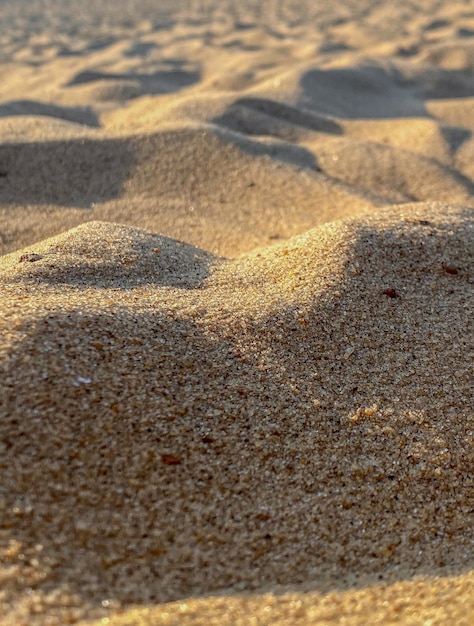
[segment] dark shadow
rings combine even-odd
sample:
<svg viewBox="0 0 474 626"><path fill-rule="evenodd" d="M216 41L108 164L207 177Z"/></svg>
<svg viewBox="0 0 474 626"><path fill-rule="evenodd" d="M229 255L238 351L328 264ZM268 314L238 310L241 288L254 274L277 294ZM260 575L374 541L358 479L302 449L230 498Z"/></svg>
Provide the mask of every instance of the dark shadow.
<svg viewBox="0 0 474 626"><path fill-rule="evenodd" d="M426 32L432 31L447 27L450 23L448 20L444 19L436 19L425 26L423 29Z"/></svg>
<svg viewBox="0 0 474 626"><path fill-rule="evenodd" d="M218 135L223 133L219 128L232 130L232 134L224 131L224 138L238 144L241 149L251 154L258 155L267 155L290 164L304 167L316 171L320 171L315 158L311 151L297 145L298 138L307 130L339 135L343 133L339 124L332 119L273 100L254 97L239 98L230 105L224 113L211 121L218 126ZM266 136L281 140L280 142L266 143L256 138Z"/></svg>
<svg viewBox="0 0 474 626"><path fill-rule="evenodd" d="M64 86L69 87L103 81L132 80L138 83L140 87L141 95L153 95L171 93L192 85L196 83L200 80L200 71L189 71L174 69L176 70L158 71L148 74L143 74L132 72L120 74L116 74L93 71L84 71L79 73L68 83Z"/></svg>
<svg viewBox="0 0 474 626"><path fill-rule="evenodd" d="M17 281L22 281L55 285L59 284L70 285L80 289L93 288L111 288L119 290L130 290L144 285L170 287L182 289L198 289L209 274L209 265L216 263L216 258L208 252L186 243L160 235L151 234L128 227L97 222L92 222L88 226L93 229L93 236L98 237L103 231L103 243L98 254L94 243L90 244L87 234L82 237L77 233L72 244L68 239L62 244L52 246L49 251L38 254L34 253L35 246L30 246L31 251L20 256L17 262L22 264L22 272ZM125 241L130 240L130 244L108 243L112 240Z"/></svg>
<svg viewBox="0 0 474 626"><path fill-rule="evenodd" d="M272 141L264 141L247 137L240 133L223 128L216 127L215 134L224 141L232 143L238 147L243 152L253 156L267 156L278 161L297 167L318 172L320 171L317 161L313 153L305 148L299 146L288 139L284 140L272 139Z"/></svg>
<svg viewBox="0 0 474 626"><path fill-rule="evenodd" d="M68 121L96 128L100 126L99 119L91 107L68 107L34 101L22 100L24 101L11 101L0 104L0 117L21 116L45 116Z"/></svg>
<svg viewBox="0 0 474 626"><path fill-rule="evenodd" d="M268 388L255 396L251 389L261 375L254 364L245 362L232 340L207 338L192 320L172 319L159 309L153 315L129 314L123 309L116 318L111 309L111 316L85 315L79 310L55 318L58 325L54 331L46 319L40 320L37 332L28 327L28 339L17 346L1 376L0 423L3 483L9 485L4 523L10 530L7 537L24 542L26 552L39 544L43 545L42 561L56 560L57 564L38 588L67 584L86 601L100 604L104 597L138 602L163 601L189 595L202 577L198 570L190 569L186 559L173 557L173 549L188 533L190 550L204 549L199 528L207 528L219 541L210 549L205 593L228 586L239 578L238 568L222 545L223 540L231 551L250 548L250 555L268 544L266 524L259 520L260 505L241 481L248 469L247 452L261 427L249 414L267 399ZM7 382L27 355L43 349L49 344L41 382L32 395ZM252 523L262 527L261 538L252 546L226 528L226 520L243 508L251 510ZM58 530L73 554L79 554L91 566L75 573L62 558ZM222 414L220 398L212 390L215 384L224 383L229 407L234 401L238 414ZM57 490L59 480L70 486L79 499L71 511ZM59 516L51 515L47 524L35 522L36 512L48 507L52 497L56 499ZM134 580L143 580L142 593L131 595L129 575L123 566L128 562L134 562ZM81 347L60 337L64 331L81 328L84 334ZM236 466L225 466L226 451L231 447L242 459ZM72 377L61 381L53 372L72 364ZM54 452L49 449L56 429L60 430L62 444ZM163 586L163 568L172 564L174 571L168 584ZM141 389L138 394L129 386L131 367ZM87 418L82 412L94 396L98 401ZM87 355L85 368L78 366L78 354ZM132 438L134 451L141 451L134 461L129 454ZM203 369L216 375L214 381L202 376ZM32 428L25 429L26 421L33 418ZM189 492L178 497L185 483ZM184 427L188 432L184 439L179 434ZM42 467L38 480L30 479ZM29 411L22 413L28 396ZM81 525L90 520L90 531ZM10 454L14 455L15 464L10 464ZM104 418L111 430L104 429ZM87 452L81 461L80 450ZM221 562L223 571L214 565Z"/></svg>
<svg viewBox="0 0 474 626"><path fill-rule="evenodd" d="M274 28L270 25L266 24L265 25L261 25L261 27L266 34L275 39L278 40L282 41L286 39L287 35L284 33L279 32Z"/></svg>
<svg viewBox="0 0 474 626"><path fill-rule="evenodd" d="M396 51L396 55L403 58L409 58L415 56L419 53L419 45L417 44L413 44L411 45L399 46Z"/></svg>
<svg viewBox="0 0 474 626"><path fill-rule="evenodd" d="M152 30L155 32L165 30L171 31L173 28L176 24L176 20L164 19L164 18L159 21L153 20L153 26Z"/></svg>
<svg viewBox="0 0 474 626"><path fill-rule="evenodd" d="M138 42L133 44L130 49L125 52L123 56L130 57L146 57L152 50L156 49L156 44L148 42Z"/></svg>
<svg viewBox="0 0 474 626"><path fill-rule="evenodd" d="M105 37L96 40L92 42L85 48L84 52L93 52L105 49L117 42L117 38L113 36Z"/></svg>
<svg viewBox="0 0 474 626"><path fill-rule="evenodd" d="M251 30L255 28L255 23L251 22L246 23L246 22L235 21L233 25L233 30L240 31L246 31Z"/></svg>
<svg viewBox="0 0 474 626"><path fill-rule="evenodd" d="M319 53L330 54L342 52L346 52L353 49L352 47L345 44L341 42L324 42L319 48Z"/></svg>
<svg viewBox="0 0 474 626"><path fill-rule="evenodd" d="M9 144L0 144L0 204L51 204L75 207L89 207L90 203L122 196L123 183L127 178L135 162L133 149L126 140L102 140L82 139L79 140Z"/></svg>
<svg viewBox="0 0 474 626"><path fill-rule="evenodd" d="M300 82L303 93L298 104L318 113L349 119L372 119L414 117L431 117L423 102L428 99L461 98L474 96L474 78L465 72L443 70L439 68L428 68L412 78L405 75L395 67L384 67L373 65L363 65L351 68L341 68L325 70L314 69L305 73Z"/></svg>
<svg viewBox="0 0 474 626"><path fill-rule="evenodd" d="M63 44L58 52L57 56L61 57L82 56L90 52L93 52L105 49L109 47L117 42L117 38L114 36L107 36L109 37L104 37L94 40L88 45L79 48L73 49L67 45ZM77 33L71 32L70 35L73 35Z"/></svg>
<svg viewBox="0 0 474 626"><path fill-rule="evenodd" d="M433 99L438 100L460 98L466 98L474 96L474 77L469 70L442 70L437 67L435 71L427 71L425 76L421 76L421 80L422 92L425 99Z"/></svg>
<svg viewBox="0 0 474 626"><path fill-rule="evenodd" d="M58 58L59 57L70 57L77 56L75 57L81 56L84 54L84 50L80 49L73 49L64 44L62 44L57 53Z"/></svg>
<svg viewBox="0 0 474 626"><path fill-rule="evenodd" d="M230 49L234 48L243 51L252 52L257 51L262 49L262 46L252 45L246 43L239 39L235 39L224 44L221 44L221 47L225 49Z"/></svg>
<svg viewBox="0 0 474 626"><path fill-rule="evenodd" d="M17 567L33 567L33 559L46 569L46 577L34 583L38 591L67 586L84 601L100 607L105 598L126 604L157 603L193 596L205 596L239 585L239 591L302 583L318 591L356 587L380 580L409 580L418 575L457 574L472 567L472 554L466 558L466 537L471 536L474 501L474 464L467 413L472 411L472 312L460 305L472 271L472 251L451 260L460 267L458 275L443 271L440 260L447 249L460 251L455 239L466 236L450 224L438 230L427 220L416 220L395 231L361 229L349 258L363 258L366 271L356 277L348 266L346 277L302 313L290 306L263 318L244 317L234 325L206 323L205 312L186 318L157 307L152 314L113 305L101 314L77 310L49 313L16 329L23 337L3 362L0 383L3 501L3 540L19 541L24 557ZM408 245L413 269L396 273ZM424 366L435 348L440 354L439 369ZM353 347L357 367L347 367L348 340ZM410 244L414 231L426 244L417 249ZM379 409L364 412L382 392ZM400 397L413 413L398 413ZM23 577L15 576L18 591L23 594ZM441 311L452 310L448 327ZM409 384L415 370L419 385ZM358 420L347 419L361 409ZM421 389L428 392L419 403Z"/></svg>
<svg viewBox="0 0 474 626"><path fill-rule="evenodd" d="M472 136L472 131L468 129L460 127L444 125L440 125L440 131L448 144L451 152L456 153L459 149L465 142L470 140Z"/></svg>
<svg viewBox="0 0 474 626"><path fill-rule="evenodd" d="M474 29L465 28L462 28L458 29L458 36L464 38L473 38L474 36Z"/></svg>
<svg viewBox="0 0 474 626"><path fill-rule="evenodd" d="M342 127L334 120L303 109L273 100L255 97L238 98L228 108L224 114L212 120L215 124L227 127L234 131L248 135L268 135L283 138L293 129L302 129L331 134L343 135Z"/></svg>

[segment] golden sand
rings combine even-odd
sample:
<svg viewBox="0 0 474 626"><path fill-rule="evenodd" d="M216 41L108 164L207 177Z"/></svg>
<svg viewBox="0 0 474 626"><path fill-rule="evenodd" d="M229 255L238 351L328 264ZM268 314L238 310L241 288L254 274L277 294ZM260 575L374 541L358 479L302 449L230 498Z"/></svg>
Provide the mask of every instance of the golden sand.
<svg viewBox="0 0 474 626"><path fill-rule="evenodd" d="M0 395L0 626L263 624L339 624L470 625L474 617L474 218L474 101L473 50L474 14L468 3L341 3L318 9L309 2L187 2L94 6L61 0L0 3L1 72L0 97Z"/></svg>

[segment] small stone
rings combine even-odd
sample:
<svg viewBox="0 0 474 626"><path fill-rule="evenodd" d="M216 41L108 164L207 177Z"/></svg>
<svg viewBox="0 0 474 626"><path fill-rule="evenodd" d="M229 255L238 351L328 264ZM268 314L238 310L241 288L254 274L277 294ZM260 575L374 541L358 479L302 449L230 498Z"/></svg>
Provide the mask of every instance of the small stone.
<svg viewBox="0 0 474 626"><path fill-rule="evenodd" d="M20 263L25 262L35 262L40 260L44 257L42 255L34 253L27 253L20 256L19 261Z"/></svg>

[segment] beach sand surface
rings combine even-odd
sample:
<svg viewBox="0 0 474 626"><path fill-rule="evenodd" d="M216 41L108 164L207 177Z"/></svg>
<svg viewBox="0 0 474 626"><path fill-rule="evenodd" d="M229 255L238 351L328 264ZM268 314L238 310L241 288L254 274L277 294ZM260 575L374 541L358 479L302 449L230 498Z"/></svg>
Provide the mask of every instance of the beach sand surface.
<svg viewBox="0 0 474 626"><path fill-rule="evenodd" d="M304 0L211 0L90 2L75 0L2 0L0 8L0 626L89 626L341 624L471 625L474 615L474 14L471 2L365 0L318 4Z"/></svg>

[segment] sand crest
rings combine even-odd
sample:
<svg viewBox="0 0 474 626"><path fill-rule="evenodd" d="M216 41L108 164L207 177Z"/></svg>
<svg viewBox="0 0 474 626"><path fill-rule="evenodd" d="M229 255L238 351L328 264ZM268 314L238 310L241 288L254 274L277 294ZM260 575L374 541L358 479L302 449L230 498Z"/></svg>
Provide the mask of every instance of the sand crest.
<svg viewBox="0 0 474 626"><path fill-rule="evenodd" d="M473 615L474 407L474 239L472 10L463 2L442 6L427 0L418 9L407 3L339 3L323 10L308 2L208 2L152 3L91 5L60 0L0 3L2 58L0 93L0 591L0 626L203 624L471 624Z"/></svg>

